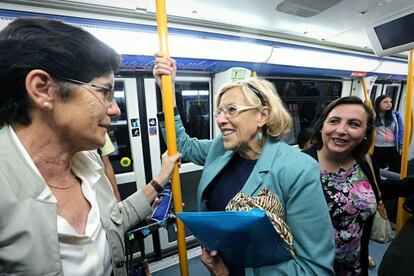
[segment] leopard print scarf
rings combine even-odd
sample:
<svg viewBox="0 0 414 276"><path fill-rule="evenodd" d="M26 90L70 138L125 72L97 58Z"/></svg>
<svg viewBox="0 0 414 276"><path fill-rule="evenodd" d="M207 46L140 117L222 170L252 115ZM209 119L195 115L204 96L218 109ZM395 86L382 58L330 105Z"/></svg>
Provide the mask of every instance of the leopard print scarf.
<svg viewBox="0 0 414 276"><path fill-rule="evenodd" d="M284 209L278 197L267 188L263 188L257 196L247 196L240 192L238 193L230 200L225 209L228 211L249 211L253 208L259 208L264 210L278 233L287 246L292 255L294 254L293 249L293 238L289 227L285 221L285 214Z"/></svg>

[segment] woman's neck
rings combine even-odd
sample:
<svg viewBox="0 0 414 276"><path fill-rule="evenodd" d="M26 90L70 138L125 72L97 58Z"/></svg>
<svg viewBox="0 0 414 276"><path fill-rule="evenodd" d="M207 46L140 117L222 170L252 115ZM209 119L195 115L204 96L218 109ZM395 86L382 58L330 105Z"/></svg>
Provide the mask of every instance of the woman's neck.
<svg viewBox="0 0 414 276"><path fill-rule="evenodd" d="M61 144L59 139L55 136L51 130L43 126L32 123L30 126L24 126L17 124L13 124L12 126L16 134L23 146L26 150L41 174L47 182L50 178L58 178L62 176L67 176L70 172L70 163L74 153Z"/></svg>
<svg viewBox="0 0 414 276"><path fill-rule="evenodd" d="M258 159L261 153L266 137L265 138L264 136L262 141L253 141L255 142L243 147L242 146L238 152L238 153L241 157L245 159L254 160Z"/></svg>
<svg viewBox="0 0 414 276"><path fill-rule="evenodd" d="M324 146L323 148L317 151L318 158L320 165L321 168L326 170L329 171L337 171L342 168L343 169L347 169L352 166L355 162L355 158L353 157L351 153L345 153L341 154L335 153L328 151Z"/></svg>

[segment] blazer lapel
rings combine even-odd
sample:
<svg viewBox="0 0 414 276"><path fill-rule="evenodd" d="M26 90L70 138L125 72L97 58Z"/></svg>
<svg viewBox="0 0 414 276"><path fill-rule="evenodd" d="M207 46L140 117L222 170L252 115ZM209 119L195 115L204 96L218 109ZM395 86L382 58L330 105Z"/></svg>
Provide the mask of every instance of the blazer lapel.
<svg viewBox="0 0 414 276"><path fill-rule="evenodd" d="M203 176L199 184L198 190L199 192L199 198L201 199L202 192L205 190L208 185L223 169L226 166L233 156L234 152L232 151L226 151L225 153L203 169Z"/></svg>
<svg viewBox="0 0 414 276"><path fill-rule="evenodd" d="M23 198L29 197L36 198L45 188L46 184L41 176L34 171L18 148L18 146L13 139L8 125L4 125L0 130L0 148L4 151L0 155L0 162L2 166L0 170L4 172L5 177L9 179L10 183L13 183L13 189L18 197ZM13 173L18 171L22 173Z"/></svg>
<svg viewBox="0 0 414 276"><path fill-rule="evenodd" d="M268 173L272 167L280 145L279 140L269 138L266 141L261 154L252 172L242 190L245 195L251 195L255 194L258 189L262 186L264 178Z"/></svg>

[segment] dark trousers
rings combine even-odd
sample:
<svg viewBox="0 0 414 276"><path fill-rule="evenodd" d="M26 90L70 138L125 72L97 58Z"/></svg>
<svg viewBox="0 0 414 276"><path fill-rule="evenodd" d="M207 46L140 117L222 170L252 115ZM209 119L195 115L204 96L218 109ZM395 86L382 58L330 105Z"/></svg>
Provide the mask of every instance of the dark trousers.
<svg viewBox="0 0 414 276"><path fill-rule="evenodd" d="M374 147L373 158L377 164L381 168L385 168L388 166L390 171L397 172L395 173L400 173L401 165L401 155L397 152L396 147ZM396 221L397 211L398 199L387 199L389 200L384 200L384 204L390 221L395 223Z"/></svg>
<svg viewBox="0 0 414 276"><path fill-rule="evenodd" d="M405 276L414 274L414 231L414 217L411 217L404 226L393 241L392 241L385 254L380 265L378 273L379 276Z"/></svg>
<svg viewBox="0 0 414 276"><path fill-rule="evenodd" d="M374 150L373 154L373 158L378 166L381 168L385 168L388 166L390 171L397 172L395 173L400 173L401 165L401 156L398 151L397 153L396 147L375 147Z"/></svg>

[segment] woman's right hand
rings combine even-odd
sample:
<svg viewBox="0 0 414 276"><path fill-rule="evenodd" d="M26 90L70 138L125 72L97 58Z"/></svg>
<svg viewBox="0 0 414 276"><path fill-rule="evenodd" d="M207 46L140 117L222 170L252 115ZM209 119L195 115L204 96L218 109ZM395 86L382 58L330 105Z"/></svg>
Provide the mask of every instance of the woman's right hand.
<svg viewBox="0 0 414 276"><path fill-rule="evenodd" d="M175 60L171 58L166 59L164 58L163 57L161 52L158 52L154 55L155 59L155 64L153 68L153 74L159 87L162 88L161 81L162 74L163 75L170 75L173 83L175 81L176 73L177 69Z"/></svg>
<svg viewBox="0 0 414 276"><path fill-rule="evenodd" d="M210 251L205 248L203 248L201 256L201 260L204 265L205 265L212 275L217 276L227 276L229 275L229 271L227 267L224 263L223 261L218 254L219 253L215 250Z"/></svg>
<svg viewBox="0 0 414 276"><path fill-rule="evenodd" d="M168 155L167 151L163 153L162 158L161 170L160 171L156 177L154 177L154 180L162 186L162 187L171 179L174 167L176 162L178 162L178 167L182 166L181 165L181 154L179 153L174 154L176 155L170 156Z"/></svg>

